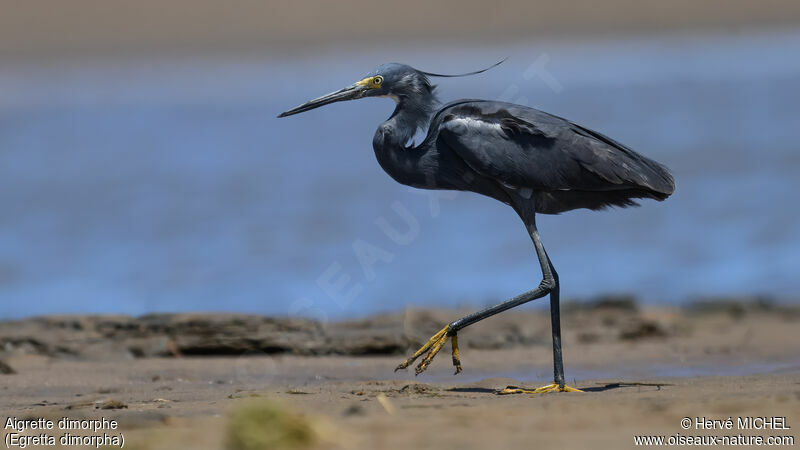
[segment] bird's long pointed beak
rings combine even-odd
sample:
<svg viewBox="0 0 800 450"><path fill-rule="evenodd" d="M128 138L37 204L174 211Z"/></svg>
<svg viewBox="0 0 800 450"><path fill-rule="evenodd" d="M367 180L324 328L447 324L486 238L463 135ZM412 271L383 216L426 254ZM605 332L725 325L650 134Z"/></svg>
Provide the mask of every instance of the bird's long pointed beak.
<svg viewBox="0 0 800 450"><path fill-rule="evenodd" d="M285 117L314 109L331 103L362 98L368 89L365 85L355 84L339 90L309 101L292 109L284 112L277 116L279 118Z"/></svg>

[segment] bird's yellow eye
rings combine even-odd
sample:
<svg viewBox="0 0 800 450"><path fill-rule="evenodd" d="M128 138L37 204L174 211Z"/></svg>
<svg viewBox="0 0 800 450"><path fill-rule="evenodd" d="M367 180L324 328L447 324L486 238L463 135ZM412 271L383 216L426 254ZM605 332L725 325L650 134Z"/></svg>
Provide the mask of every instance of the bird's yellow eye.
<svg viewBox="0 0 800 450"><path fill-rule="evenodd" d="M384 80L382 76L377 76L373 78L372 83L376 87L381 85L382 84Z"/></svg>

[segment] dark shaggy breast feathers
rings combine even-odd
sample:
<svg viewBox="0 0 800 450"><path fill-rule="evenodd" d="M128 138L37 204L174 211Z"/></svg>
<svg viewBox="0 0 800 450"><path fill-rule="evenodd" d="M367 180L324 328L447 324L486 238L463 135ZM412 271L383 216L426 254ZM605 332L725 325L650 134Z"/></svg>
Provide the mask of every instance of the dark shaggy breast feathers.
<svg viewBox="0 0 800 450"><path fill-rule="evenodd" d="M438 131L438 141L446 145L476 172L484 177L495 180L514 192L533 192L526 196L534 201L536 212L553 214L577 208L601 209L610 206L633 206L636 198L651 198L662 201L674 192L674 181L667 169L656 162L605 136L564 119L530 108L501 102L479 101L468 101L454 104L441 110L432 121L432 132Z"/></svg>

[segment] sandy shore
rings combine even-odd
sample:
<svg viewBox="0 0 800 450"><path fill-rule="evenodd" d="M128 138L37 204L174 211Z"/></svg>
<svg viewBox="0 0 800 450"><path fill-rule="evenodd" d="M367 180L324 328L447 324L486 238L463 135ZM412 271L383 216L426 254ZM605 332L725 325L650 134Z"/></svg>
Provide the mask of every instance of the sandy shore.
<svg viewBox="0 0 800 450"><path fill-rule="evenodd" d="M632 448L634 435L710 434L702 430L682 430L680 420L685 417L786 416L792 430L750 431L735 430L731 433L794 436L800 424L800 347L795 338L800 315L796 309L737 303L710 308L701 305L687 310L640 309L626 302L608 302L594 306L566 308L564 320L565 360L569 382L587 393L501 396L493 392L508 385L538 386L551 380L551 356L547 315L533 310L501 315L462 332L463 373L453 377L449 355L441 354L424 375L391 371L426 334L459 311L414 311L331 324L240 316L186 315L158 317L158 326L144 327L136 319L120 317L41 318L0 324L1 357L15 373L0 376L0 417L102 417L118 420L128 448L221 448L230 441L236 414L244 408L276 407L309 429L307 447L314 448L557 448ZM167 334L162 356L148 356L130 349ZM316 344L304 347L286 336L308 331ZM242 347L247 336L259 343L252 348ZM267 320L260 332L249 327L260 320ZM285 347L274 345L283 333Z"/></svg>
<svg viewBox="0 0 800 450"><path fill-rule="evenodd" d="M640 33L718 30L736 31L749 28L791 27L800 22L800 3L784 0L767 0L756 2L741 0L675 0L668 2L639 2L627 0L606 0L602 4L586 0L551 2L501 1L489 2L472 0L430 2L407 0L402 5L364 0L326 1L286 1L142 0L135 2L112 2L92 0L74 0L67 2L15 2L0 13L0 57L30 59L65 58L152 53L178 54L251 51L296 53L304 48L319 53L322 46L339 43L372 46L443 39L461 43L529 39L548 37L580 37Z"/></svg>

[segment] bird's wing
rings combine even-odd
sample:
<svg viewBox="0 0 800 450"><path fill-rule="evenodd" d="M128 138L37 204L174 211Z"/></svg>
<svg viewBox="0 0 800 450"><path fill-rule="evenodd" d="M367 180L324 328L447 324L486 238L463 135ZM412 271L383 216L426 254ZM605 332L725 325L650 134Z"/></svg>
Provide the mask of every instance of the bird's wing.
<svg viewBox="0 0 800 450"><path fill-rule="evenodd" d="M499 181L508 186L545 191L572 190L580 191L647 190L656 198L665 198L674 191L674 181L666 168L605 136L569 121L534 109L502 102L474 101L455 104L442 110L432 124L437 126L439 138L472 168L482 175Z"/></svg>

